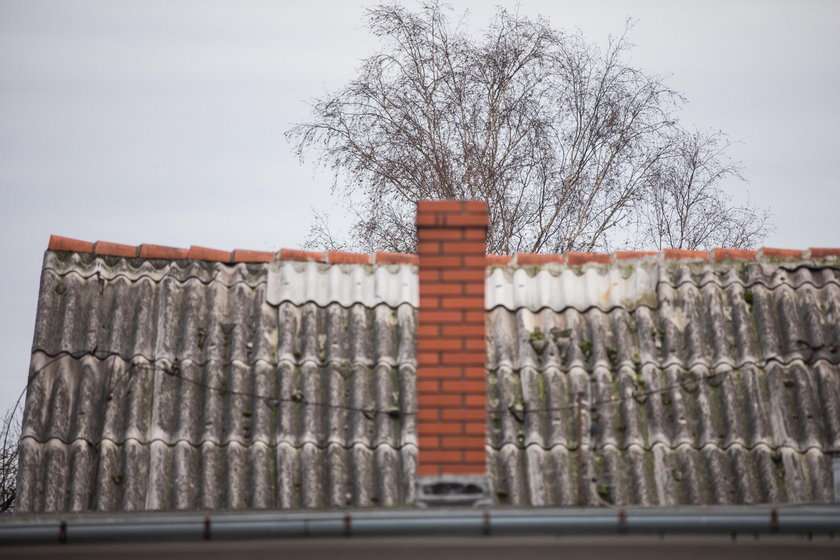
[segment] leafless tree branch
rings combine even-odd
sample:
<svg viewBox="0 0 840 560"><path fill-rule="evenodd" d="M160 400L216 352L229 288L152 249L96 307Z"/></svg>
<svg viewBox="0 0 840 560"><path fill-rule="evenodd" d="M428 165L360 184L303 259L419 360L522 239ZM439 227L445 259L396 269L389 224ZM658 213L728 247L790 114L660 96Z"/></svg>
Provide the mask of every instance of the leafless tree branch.
<svg viewBox="0 0 840 560"><path fill-rule="evenodd" d="M368 27L383 43L381 52L363 61L357 77L336 93L314 101L312 120L297 124L287 133L299 158L312 151L321 163L337 172L334 194L352 202L354 220L349 247L361 250L413 251L415 243L413 222L414 204L421 199L485 199L489 204L491 219L487 250L502 253L610 249L625 224L637 223L639 245L654 243L699 246L722 238L732 247L753 243L766 233L766 219L749 208L731 208L719 185L726 178L739 176L729 167L718 168L724 154L689 160L685 141L693 136L681 130L674 115L683 98L660 80L626 64L627 33L610 41L603 52L577 35L563 34L541 19L530 19L500 8L481 37L469 37L462 26L449 26L446 7L429 1L415 13L393 3L368 10ZM710 222L697 212L715 212L726 219L727 235L719 223L710 234L700 230ZM317 220L310 242L335 243L325 232L326 219ZM685 230L680 233L663 225L653 227L658 218ZM696 180L685 177L686 165L694 165ZM704 203L692 199L704 188ZM704 150L712 149L707 137Z"/></svg>

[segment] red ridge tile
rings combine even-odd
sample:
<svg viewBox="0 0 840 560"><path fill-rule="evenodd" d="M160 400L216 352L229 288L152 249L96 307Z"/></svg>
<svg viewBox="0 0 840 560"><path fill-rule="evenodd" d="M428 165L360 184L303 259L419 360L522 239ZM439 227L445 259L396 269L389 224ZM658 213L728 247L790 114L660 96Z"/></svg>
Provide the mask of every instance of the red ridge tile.
<svg viewBox="0 0 840 560"><path fill-rule="evenodd" d="M509 266L512 262L512 257L504 255L489 254L485 256L485 260L486 266Z"/></svg>
<svg viewBox="0 0 840 560"><path fill-rule="evenodd" d="M611 263L611 258L610 254L585 252L566 252L566 260L569 265L580 265L591 262L602 263Z"/></svg>
<svg viewBox="0 0 840 560"><path fill-rule="evenodd" d="M716 262L718 262L729 259L754 260L757 255L757 251L738 249L715 248L712 252Z"/></svg>
<svg viewBox="0 0 840 560"><path fill-rule="evenodd" d="M235 249L232 255L232 262L269 262L273 261L275 257L275 253L271 252Z"/></svg>
<svg viewBox="0 0 840 560"><path fill-rule="evenodd" d="M417 265L419 261L418 256L413 254L389 252L375 252L375 262L379 264L412 264Z"/></svg>
<svg viewBox="0 0 840 560"><path fill-rule="evenodd" d="M135 246L119 244L103 241L97 241L93 246L93 252L99 255L106 255L132 258L137 256L138 250Z"/></svg>
<svg viewBox="0 0 840 560"><path fill-rule="evenodd" d="M765 257L783 259L802 259L804 255L804 251L799 250L785 249L763 247L760 251L760 256Z"/></svg>
<svg viewBox="0 0 840 560"><path fill-rule="evenodd" d="M663 254L666 259L670 260L691 259L707 261L709 260L708 252L702 251L679 249L663 249Z"/></svg>
<svg viewBox="0 0 840 560"><path fill-rule="evenodd" d="M831 256L840 257L840 248L816 248L812 247L810 250L810 256L815 259L819 259Z"/></svg>
<svg viewBox="0 0 840 560"><path fill-rule="evenodd" d="M66 251L84 253L92 253L93 251L94 244L90 242L69 238L59 236L55 235L51 235L49 241L48 250L59 251Z"/></svg>
<svg viewBox="0 0 840 560"><path fill-rule="evenodd" d="M230 252L193 245L188 251L187 258L195 260L202 260L229 263L231 258Z"/></svg>
<svg viewBox="0 0 840 560"><path fill-rule="evenodd" d="M161 259L183 259L187 258L188 250L182 248L178 248L148 244L143 244L139 246L139 251L138 255L140 258Z"/></svg>
<svg viewBox="0 0 840 560"><path fill-rule="evenodd" d="M658 256L660 253L653 251L617 251L614 253L616 260L623 260L636 259L654 256Z"/></svg>
<svg viewBox="0 0 840 560"><path fill-rule="evenodd" d="M305 251L301 250L289 249L280 249L279 255L280 260L301 261L308 261L325 262L324 252Z"/></svg>
<svg viewBox="0 0 840 560"><path fill-rule="evenodd" d="M327 261L331 264L341 263L364 264L371 264L371 255L339 251L327 251Z"/></svg>
<svg viewBox="0 0 840 560"><path fill-rule="evenodd" d="M548 263L564 263L563 256L558 254L547 254L525 253L517 253L516 258L516 265L542 265Z"/></svg>

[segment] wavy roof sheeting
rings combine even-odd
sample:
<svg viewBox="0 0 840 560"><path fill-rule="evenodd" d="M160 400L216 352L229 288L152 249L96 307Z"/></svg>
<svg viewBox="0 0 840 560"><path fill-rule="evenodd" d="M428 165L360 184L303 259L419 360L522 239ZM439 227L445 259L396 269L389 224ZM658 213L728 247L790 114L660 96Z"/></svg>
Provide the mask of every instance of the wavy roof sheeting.
<svg viewBox="0 0 840 560"><path fill-rule="evenodd" d="M840 449L840 271L833 266L728 263L671 264L660 267L654 297L636 306L545 306L540 309L496 307L488 315L491 478L502 501L517 504L680 504L832 501L833 493L830 452Z"/></svg>
<svg viewBox="0 0 840 560"><path fill-rule="evenodd" d="M413 502L416 443L413 413L415 407L415 310L409 305L284 302L274 305L266 301L268 265L129 259L50 251L45 255L23 431L17 506L19 511L48 511L281 508L395 505ZM388 265L390 278L400 279L400 265ZM356 265L337 265L353 276Z"/></svg>
<svg viewBox="0 0 840 560"><path fill-rule="evenodd" d="M44 260L21 445L18 511L165 510L387 506L413 503L417 459L416 412L416 259L411 255L232 251L96 244L56 238ZM502 504L551 505L762 503L832 501L831 453L840 450L840 250L800 252L737 252L640 254L490 257L486 276L489 476L493 499Z"/></svg>

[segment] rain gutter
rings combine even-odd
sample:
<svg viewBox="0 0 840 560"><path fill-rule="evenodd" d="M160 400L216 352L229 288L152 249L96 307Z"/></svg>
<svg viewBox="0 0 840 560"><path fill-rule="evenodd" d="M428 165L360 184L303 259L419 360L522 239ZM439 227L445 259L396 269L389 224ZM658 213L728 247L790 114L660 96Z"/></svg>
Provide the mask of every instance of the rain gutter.
<svg viewBox="0 0 840 560"><path fill-rule="evenodd" d="M212 540L400 536L509 536L542 535L565 536L643 534L794 534L811 535L840 533L840 507L828 506L639 508L613 509L427 509L363 510L320 512L292 512L182 513L168 512L13 515L0 519L0 545L22 544L93 543L139 541L193 541Z"/></svg>

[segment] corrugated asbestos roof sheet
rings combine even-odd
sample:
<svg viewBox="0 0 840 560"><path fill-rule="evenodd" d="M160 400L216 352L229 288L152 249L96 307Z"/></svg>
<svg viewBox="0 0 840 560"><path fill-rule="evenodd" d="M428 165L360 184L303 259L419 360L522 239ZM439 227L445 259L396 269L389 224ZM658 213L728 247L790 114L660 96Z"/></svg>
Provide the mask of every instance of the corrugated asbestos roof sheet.
<svg viewBox="0 0 840 560"><path fill-rule="evenodd" d="M193 261L146 261L50 251L45 256L23 431L17 505L19 511L282 508L395 505L413 502L416 442L413 412L415 408L415 311L410 305L376 306L303 303L266 303L267 264L228 265ZM389 267L395 280L400 278L399 266Z"/></svg>
<svg viewBox="0 0 840 560"><path fill-rule="evenodd" d="M783 266L757 263L671 264L661 267L655 299L629 310L618 306L605 311L597 307L534 310L497 307L488 316L490 401L489 433L492 477L500 501L521 505L576 504L680 504L832 501L834 495L829 450L840 450L840 272L836 268L805 265Z"/></svg>
<svg viewBox="0 0 840 560"><path fill-rule="evenodd" d="M44 262L22 439L18 507L19 511L332 507L412 504L417 447L414 419L416 269L409 265L222 263L136 259L48 250ZM687 504L831 501L833 491L829 452L840 449L840 271L829 264L810 262L684 262L653 258L624 263L487 269L490 485L496 502L520 505L585 504Z"/></svg>

